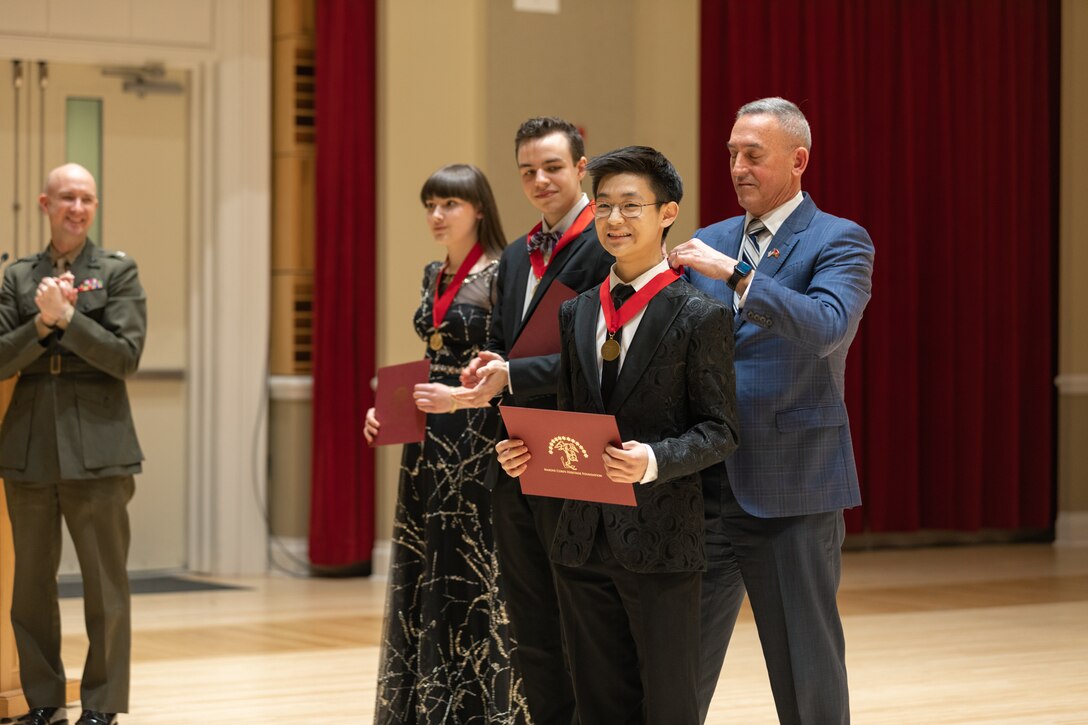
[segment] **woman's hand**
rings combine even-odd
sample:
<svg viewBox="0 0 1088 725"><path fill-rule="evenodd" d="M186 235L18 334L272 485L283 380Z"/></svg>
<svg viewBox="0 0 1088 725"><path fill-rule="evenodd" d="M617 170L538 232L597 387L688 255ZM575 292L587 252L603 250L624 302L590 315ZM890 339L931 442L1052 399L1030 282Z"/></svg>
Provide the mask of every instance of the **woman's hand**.
<svg viewBox="0 0 1088 725"><path fill-rule="evenodd" d="M380 424L376 418L375 409L372 407L367 410L364 429L364 435L369 445L372 444L378 434L380 428Z"/></svg>
<svg viewBox="0 0 1088 725"><path fill-rule="evenodd" d="M425 413L438 414L454 412L460 407L453 396L455 389L450 386L439 383L417 384L414 388L413 397L417 408Z"/></svg>

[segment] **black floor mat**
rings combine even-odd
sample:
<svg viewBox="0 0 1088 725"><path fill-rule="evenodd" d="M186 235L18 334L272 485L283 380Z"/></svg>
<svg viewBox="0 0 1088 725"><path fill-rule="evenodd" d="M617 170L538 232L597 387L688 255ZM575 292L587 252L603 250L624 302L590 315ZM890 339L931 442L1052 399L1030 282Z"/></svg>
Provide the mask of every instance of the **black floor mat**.
<svg viewBox="0 0 1088 725"><path fill-rule="evenodd" d="M244 589L242 587L186 578L182 576L138 576L130 578L130 590L133 595L145 594ZM59 581L58 590L60 598L71 598L82 597L83 591L82 580L78 578L70 578L65 577Z"/></svg>

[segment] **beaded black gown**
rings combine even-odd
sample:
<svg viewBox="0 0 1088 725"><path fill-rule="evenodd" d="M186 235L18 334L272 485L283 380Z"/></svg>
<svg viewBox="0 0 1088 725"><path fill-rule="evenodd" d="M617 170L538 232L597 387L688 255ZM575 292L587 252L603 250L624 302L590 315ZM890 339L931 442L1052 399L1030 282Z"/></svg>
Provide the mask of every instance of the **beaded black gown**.
<svg viewBox="0 0 1088 725"><path fill-rule="evenodd" d="M380 725L408 723L529 723L521 681L512 661L513 647L493 542L489 491L481 485L493 452L499 414L491 407L428 416L425 441L404 446L394 523L390 569L378 675L375 723ZM495 297L496 261L466 277L439 329L444 343L440 350L425 348L431 363L430 381L457 386L459 371L485 346ZM436 281L444 288L452 274L439 281L442 264L436 262L426 266L420 303L413 322L420 339L428 341L433 331L432 315Z"/></svg>

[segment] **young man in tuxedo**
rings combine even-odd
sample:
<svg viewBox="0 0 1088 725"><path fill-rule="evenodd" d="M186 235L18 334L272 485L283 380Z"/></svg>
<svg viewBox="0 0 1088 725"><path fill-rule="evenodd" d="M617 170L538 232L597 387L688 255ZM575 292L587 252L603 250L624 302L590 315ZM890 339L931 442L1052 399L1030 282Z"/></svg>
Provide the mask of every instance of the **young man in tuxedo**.
<svg viewBox="0 0 1088 725"><path fill-rule="evenodd" d="M874 246L867 232L856 223L822 212L800 186L812 146L808 121L796 105L782 98L765 98L740 107L728 144L731 175L744 214L706 227L672 251L673 263L686 266L693 285L733 306L735 312L737 393L744 438L735 455L724 461L728 474L719 490L707 492L708 571L703 586L703 654L700 693L703 716L707 712L745 589L751 603L781 724L841 725L850 722L844 635L836 601L844 533L843 510L861 502L844 394L845 360L871 292Z"/></svg>
<svg viewBox="0 0 1088 725"><path fill-rule="evenodd" d="M637 503L634 507L569 500L564 503L550 551L556 570L563 631L568 649L580 722L698 724L699 610L702 572L705 567L703 501L699 471L727 457L738 444L732 361L732 311L682 280L663 257L662 241L678 215L683 183L670 162L653 148L634 146L607 153L591 161L598 239L617 260L605 282L562 305L560 316L562 346L559 385L559 409L615 415L623 443L620 447L608 446L602 454L608 478L618 485L634 485ZM512 478L523 473L531 456L523 440L500 440L497 459Z"/></svg>
<svg viewBox="0 0 1088 725"><path fill-rule="evenodd" d="M590 201L581 188L587 165L581 133L570 122L552 116L525 120L515 136L515 151L522 187L527 199L541 213L541 221L527 234L509 244L500 260L488 350L472 361L461 378L467 389L455 394L460 406L489 406L497 395L507 405L555 410L559 353L510 360L508 355L553 282L560 282L580 293L605 279L613 259L597 242ZM505 475L494 461L486 483L493 488L492 512L497 556L512 629L518 643L515 655L532 719L538 725L570 725L573 719L574 697L561 637L558 605L548 551L562 501L521 494L519 482Z"/></svg>

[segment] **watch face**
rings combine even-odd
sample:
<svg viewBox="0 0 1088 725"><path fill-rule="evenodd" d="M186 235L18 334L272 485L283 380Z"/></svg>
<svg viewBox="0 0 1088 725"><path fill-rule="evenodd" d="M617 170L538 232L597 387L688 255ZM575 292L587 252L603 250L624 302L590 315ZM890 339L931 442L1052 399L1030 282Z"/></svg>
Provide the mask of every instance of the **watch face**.
<svg viewBox="0 0 1088 725"><path fill-rule="evenodd" d="M740 260L735 266L735 274L739 275L742 278L747 276L752 270L752 266L746 262Z"/></svg>

